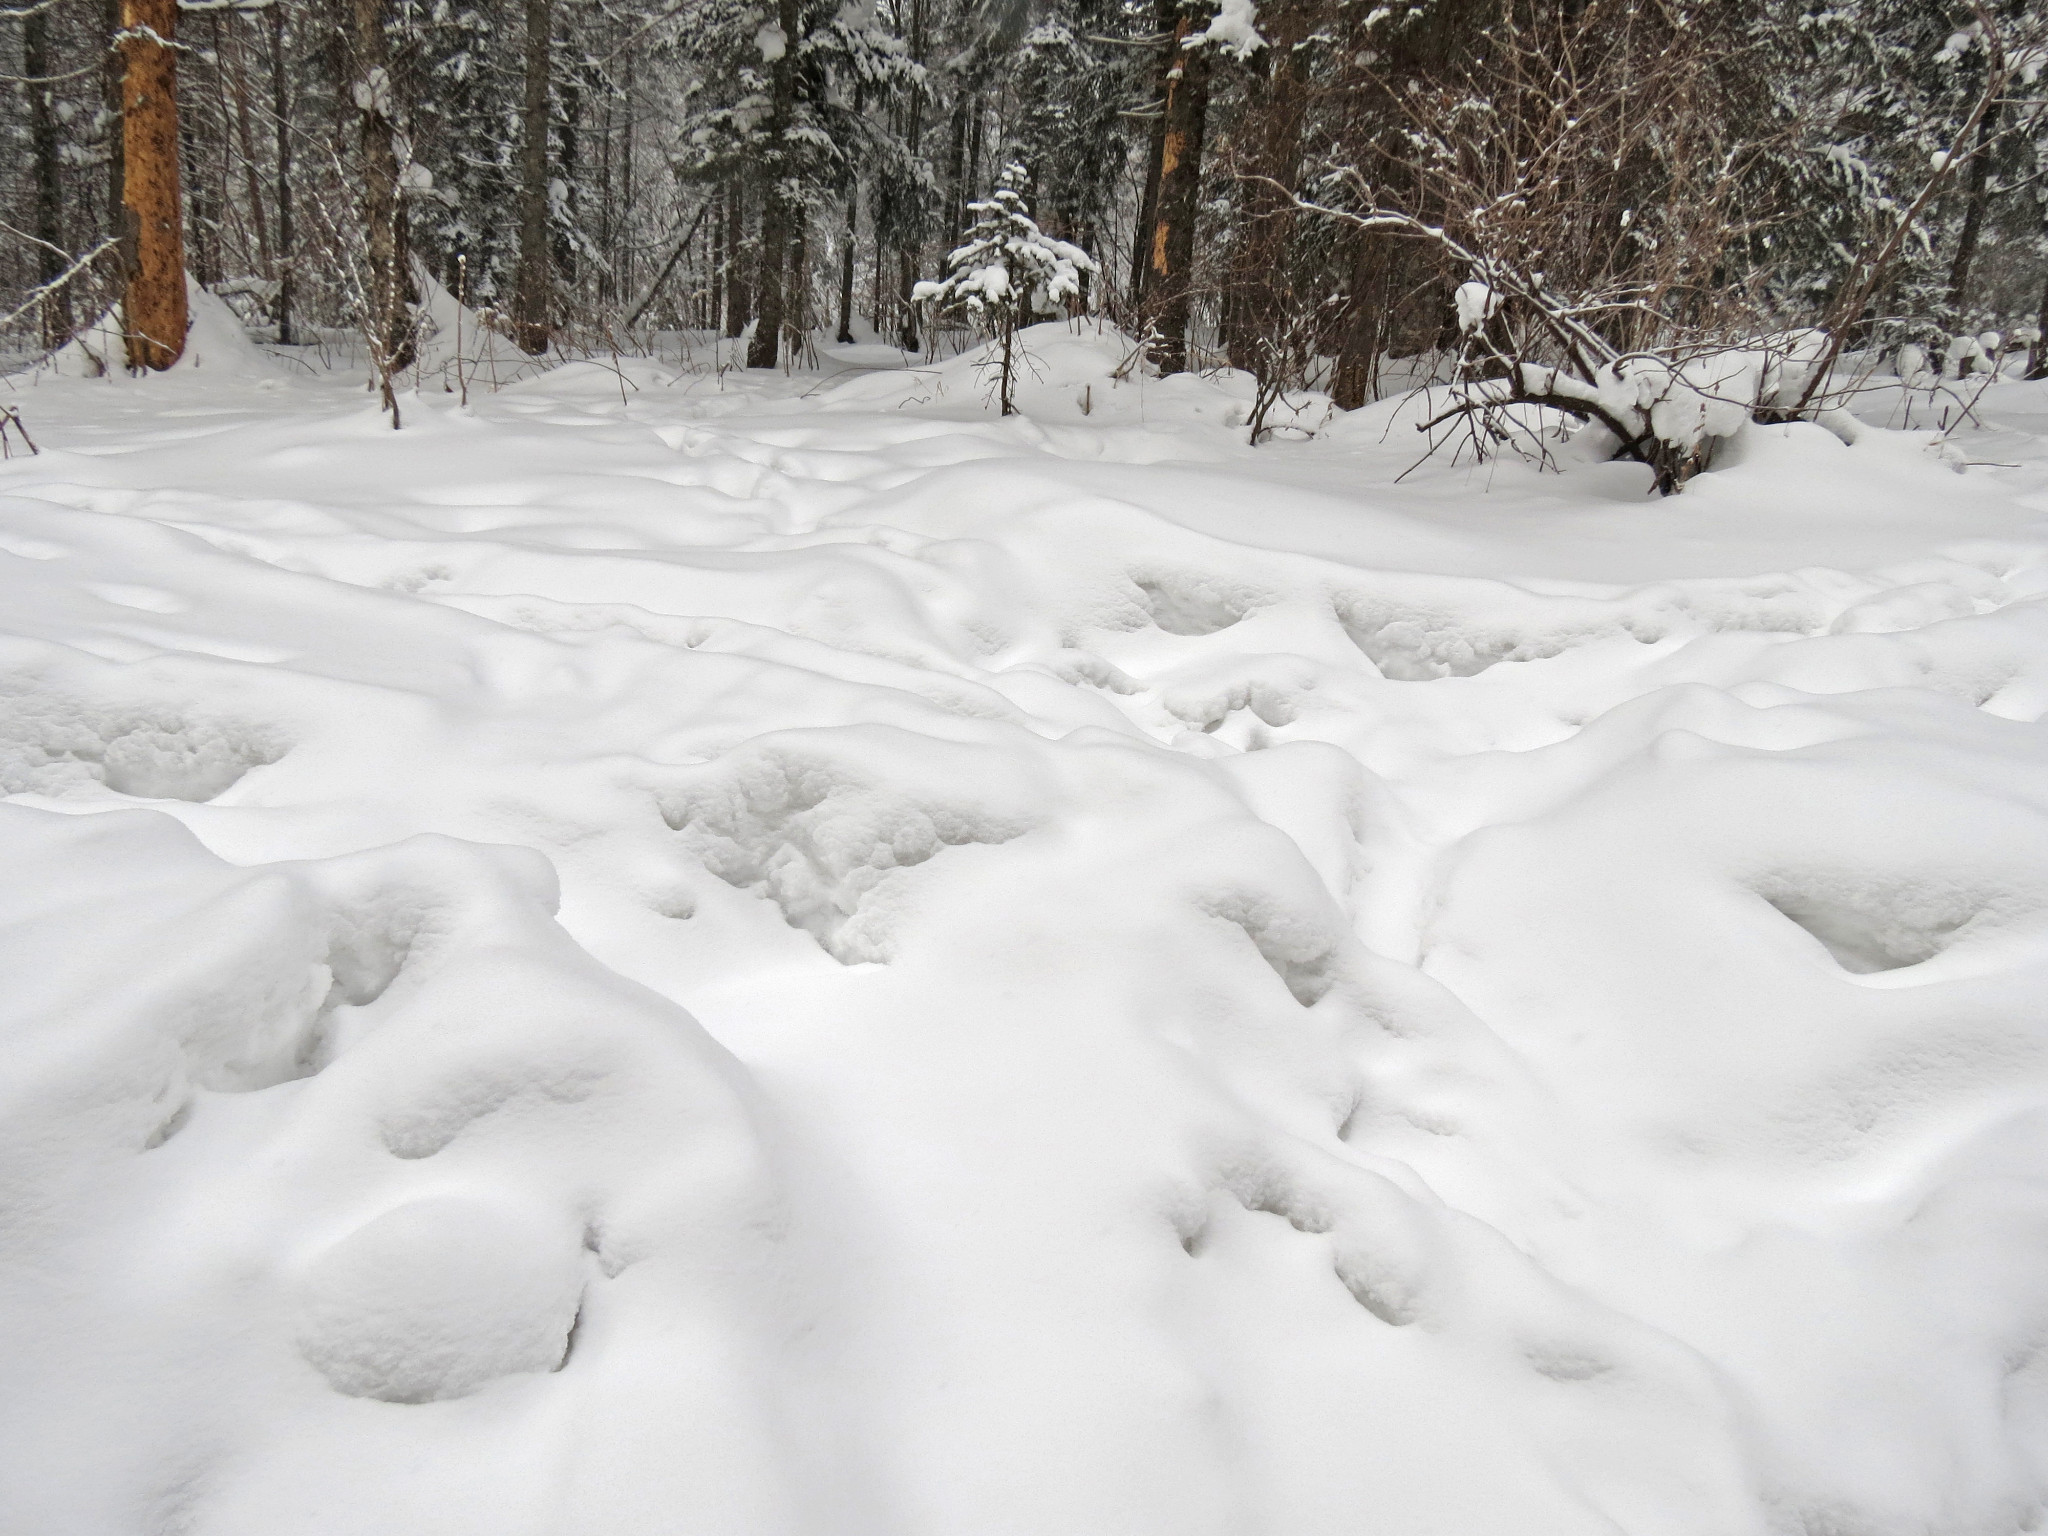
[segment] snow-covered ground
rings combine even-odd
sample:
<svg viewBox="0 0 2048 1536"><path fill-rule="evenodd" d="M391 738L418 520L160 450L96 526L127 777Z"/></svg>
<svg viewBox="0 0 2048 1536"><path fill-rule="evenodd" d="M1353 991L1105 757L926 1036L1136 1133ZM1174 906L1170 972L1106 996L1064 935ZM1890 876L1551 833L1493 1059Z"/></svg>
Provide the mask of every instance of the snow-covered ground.
<svg viewBox="0 0 2048 1536"><path fill-rule="evenodd" d="M2048 385L1991 390L1961 473L1905 433L1846 447L1815 427L1757 428L1682 498L1649 500L1640 468L1411 467L1417 442L1391 405L1249 449L1230 380L1117 381L1115 340L1039 329L1020 419L996 420L967 364L863 373L877 347L788 380L582 362L494 393L410 395L397 434L353 381L230 355L154 380L17 379L12 399L45 451L0 476L0 1530L11 1536L1209 1536L2001 1536L2038 1527L2048 1492L2048 495Z"/></svg>

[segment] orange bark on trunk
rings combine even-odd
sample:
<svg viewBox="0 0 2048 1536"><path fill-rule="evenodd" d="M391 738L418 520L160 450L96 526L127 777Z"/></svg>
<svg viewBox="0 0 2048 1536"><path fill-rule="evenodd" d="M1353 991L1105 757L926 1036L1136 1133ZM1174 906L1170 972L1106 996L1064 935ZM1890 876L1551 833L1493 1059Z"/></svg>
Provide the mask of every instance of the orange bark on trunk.
<svg viewBox="0 0 2048 1536"><path fill-rule="evenodd" d="M168 369L182 354L188 321L181 210L176 89L176 55L173 48L178 0L121 0L124 196L127 226L126 250L128 277L123 306L129 365L137 368Z"/></svg>

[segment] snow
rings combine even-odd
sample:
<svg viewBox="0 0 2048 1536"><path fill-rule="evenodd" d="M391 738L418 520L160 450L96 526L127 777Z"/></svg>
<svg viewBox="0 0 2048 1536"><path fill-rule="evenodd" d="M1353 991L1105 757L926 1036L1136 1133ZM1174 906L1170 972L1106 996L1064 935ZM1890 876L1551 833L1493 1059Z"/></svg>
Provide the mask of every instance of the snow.
<svg viewBox="0 0 2048 1536"><path fill-rule="evenodd" d="M1941 441L1886 383L1856 432L1736 423L1709 472L1660 501L1637 465L1415 464L1419 402L1335 416L1317 395L1281 407L1292 438L1246 446L1247 376L1145 378L1121 337L1057 324L1026 329L1016 418L985 403L975 358L785 376L590 361L454 392L447 349L393 431L361 377L277 363L223 329L195 366L139 381L47 371L11 383L42 452L0 473L0 1446L0 1532L872 1535L1532 1532L1532 1536L2003 1533L2037 1525L2048 1490L2048 385L1987 383L1974 429Z"/></svg>
<svg viewBox="0 0 2048 1536"><path fill-rule="evenodd" d="M1260 48L1267 46L1266 40L1257 30L1257 13L1255 0L1220 0L1217 11L1202 28L1189 34L1184 46L1193 47L1206 43L1213 44L1240 59L1247 59Z"/></svg>
<svg viewBox="0 0 2048 1536"><path fill-rule="evenodd" d="M1475 279L1460 283L1453 295L1460 333L1468 335L1477 332L1498 313L1502 303L1501 296L1485 282Z"/></svg>

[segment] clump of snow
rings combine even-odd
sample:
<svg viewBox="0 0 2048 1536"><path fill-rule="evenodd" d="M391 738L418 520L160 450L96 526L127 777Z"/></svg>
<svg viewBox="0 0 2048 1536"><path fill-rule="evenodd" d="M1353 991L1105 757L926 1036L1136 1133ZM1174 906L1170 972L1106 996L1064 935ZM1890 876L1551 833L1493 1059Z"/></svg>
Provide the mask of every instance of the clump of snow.
<svg viewBox="0 0 2048 1536"><path fill-rule="evenodd" d="M1222 0L1215 13L1203 27L1189 34L1184 46L1191 47L1210 43L1244 60L1260 48L1267 46L1266 39L1257 32L1257 13L1255 0Z"/></svg>
<svg viewBox="0 0 2048 1536"><path fill-rule="evenodd" d="M1500 311L1502 300L1498 292L1484 282L1475 279L1461 283L1454 293L1454 301L1460 333L1468 335L1479 330Z"/></svg>

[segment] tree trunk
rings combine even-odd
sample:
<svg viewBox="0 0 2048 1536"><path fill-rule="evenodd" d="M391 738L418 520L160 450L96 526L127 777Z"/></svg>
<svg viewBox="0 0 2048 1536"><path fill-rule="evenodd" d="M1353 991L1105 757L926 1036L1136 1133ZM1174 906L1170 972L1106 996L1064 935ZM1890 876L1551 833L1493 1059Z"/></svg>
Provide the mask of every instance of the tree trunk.
<svg viewBox="0 0 2048 1536"><path fill-rule="evenodd" d="M210 287L222 276L217 256L219 225L214 199L200 167L196 105L189 92L179 119L180 176L188 217L185 228L186 257L193 279L202 287Z"/></svg>
<svg viewBox="0 0 2048 1536"><path fill-rule="evenodd" d="M794 105L794 68L799 35L797 0L778 0L777 15L784 46L770 66L771 102L767 131L770 146L763 157L768 175L763 194L761 247L756 290L757 323L748 350L748 368L775 368L785 321L785 265L788 257L790 238L799 210L791 206L788 131L791 125Z"/></svg>
<svg viewBox="0 0 2048 1536"><path fill-rule="evenodd" d="M1371 231L1352 231L1353 248L1350 279L1331 388L1333 401L1340 409L1357 410L1372 398L1378 357L1383 348L1386 318L1387 239Z"/></svg>
<svg viewBox="0 0 2048 1536"><path fill-rule="evenodd" d="M549 244L548 138L551 59L552 0L525 0L525 69L520 154L520 246L512 309L514 340L530 355L545 353L551 337L552 283Z"/></svg>
<svg viewBox="0 0 2048 1536"><path fill-rule="evenodd" d="M1162 51L1156 114L1153 118L1146 161L1146 177L1132 239L1132 264L1129 283L1129 305L1134 314L1142 314L1151 252L1150 237L1157 215L1166 129L1164 104L1170 88L1169 76L1176 59L1177 40ZM1171 0L1161 0L1161 32L1172 31Z"/></svg>
<svg viewBox="0 0 2048 1536"><path fill-rule="evenodd" d="M1966 322L1966 304L1974 260L1980 241L1986 208L1992 144L1996 134L2000 108L1993 104L1980 118L1968 173L1964 219L1949 281L1949 304L1959 326Z"/></svg>
<svg viewBox="0 0 2048 1536"><path fill-rule="evenodd" d="M1247 170L1252 179L1244 184L1242 221L1230 285L1233 315L1228 348L1232 365L1266 379L1282 366L1282 333L1288 324L1291 295L1289 259L1296 213L1291 199L1298 176L1307 84L1298 49L1306 18L1299 2L1266 7L1259 18L1269 44L1262 59L1263 77L1252 82L1245 115L1253 123Z"/></svg>
<svg viewBox="0 0 2048 1536"><path fill-rule="evenodd" d="M120 50L110 48L102 75L102 107L107 125L105 143L108 159L106 233L117 238L126 239L124 120L123 112L125 56ZM101 0L101 34L111 39L120 32L122 23L122 0Z"/></svg>
<svg viewBox="0 0 2048 1536"><path fill-rule="evenodd" d="M61 276L67 264L60 194L60 146L53 85L32 83L27 86L35 194L34 235L42 243L37 252L38 283L47 285ZM36 12L23 19L23 72L34 82L55 73L49 39L49 13ZM45 297L40 308L43 345L55 349L69 339L72 323L68 286Z"/></svg>
<svg viewBox="0 0 2048 1536"><path fill-rule="evenodd" d="M407 222L402 204L394 120L399 110L389 66L386 28L391 0L354 0L355 101L358 108L367 261L364 324L373 363L389 407L395 409L391 378L415 361L411 313L417 295L411 274Z"/></svg>
<svg viewBox="0 0 2048 1536"><path fill-rule="evenodd" d="M955 103L950 125L950 151L947 181L947 203L945 215L945 229L949 241L964 229L964 210L969 197L967 186L968 170L966 149L968 102L964 93Z"/></svg>
<svg viewBox="0 0 2048 1536"><path fill-rule="evenodd" d="M188 320L180 187L175 38L178 0L122 0L123 118L123 194L128 273L123 308L129 366L136 368L167 369L182 355Z"/></svg>
<svg viewBox="0 0 2048 1536"><path fill-rule="evenodd" d="M224 80L231 93L235 132L243 170L243 192L254 228L260 265L265 275L275 280L275 257L261 190L250 98L250 89L240 30L231 24L222 28L217 12L213 17Z"/></svg>
<svg viewBox="0 0 2048 1536"><path fill-rule="evenodd" d="M293 344L293 306L295 294L295 264L292 189L292 151L285 7L274 3L270 12L272 63L272 105L275 133L276 256L278 288L275 311L279 344Z"/></svg>
<svg viewBox="0 0 2048 1536"><path fill-rule="evenodd" d="M899 288L898 295L901 320L898 342L903 351L913 352L919 349L920 341L915 304L912 297L916 282L917 264L916 253L906 250L899 252Z"/></svg>
<svg viewBox="0 0 2048 1536"><path fill-rule="evenodd" d="M631 214L636 205L635 175L637 102L636 85L636 55L629 48L625 62L623 141L620 152L621 214L616 220L617 260L622 276L619 292L636 292L633 280L635 273Z"/></svg>
<svg viewBox="0 0 2048 1536"><path fill-rule="evenodd" d="M1159 195L1149 243L1145 314L1156 334L1154 361L1162 376L1186 370L1188 360L1187 336L1191 305L1191 276L1209 91L1210 61L1207 47L1186 48L1186 36L1198 29L1198 18L1183 11L1175 20L1175 36L1167 78L1159 168Z"/></svg>
<svg viewBox="0 0 2048 1536"><path fill-rule="evenodd" d="M1006 417L1015 414L1014 397L1014 382L1015 372L1014 357L1017 320L1013 313L1005 311L1000 326L1001 355L999 397L999 415Z"/></svg>
<svg viewBox="0 0 2048 1536"><path fill-rule="evenodd" d="M795 210L788 241L788 255L785 268L783 340L785 355L794 366L812 325L809 267L808 221L800 204Z"/></svg>
<svg viewBox="0 0 2048 1536"><path fill-rule="evenodd" d="M2029 362L2025 377L2029 380L2038 380L2048 378L2048 282L2045 282L2036 322L2037 336L2031 347Z"/></svg>
<svg viewBox="0 0 2048 1536"><path fill-rule="evenodd" d="M847 214L841 262L837 342L850 345L855 339L851 328L856 246L858 234L858 181L849 184L847 195Z"/></svg>
<svg viewBox="0 0 2048 1536"><path fill-rule="evenodd" d="M756 280L756 322L747 353L748 368L775 368L784 318L783 270L788 236L787 209L777 187L772 182L763 199L760 249Z"/></svg>
<svg viewBox="0 0 2048 1536"><path fill-rule="evenodd" d="M710 194L712 204L711 225L708 243L710 256L709 327L715 331L722 330L725 312L727 198L723 187L715 187Z"/></svg>
<svg viewBox="0 0 2048 1536"><path fill-rule="evenodd" d="M559 282L566 287L575 284L579 276L578 251L573 232L580 223L580 203L583 95L574 67L565 70L559 93L561 104L557 152L554 161L560 171L558 179L564 190L563 225L556 230L553 251L553 269Z"/></svg>
<svg viewBox="0 0 2048 1536"><path fill-rule="evenodd" d="M725 337L735 339L742 335L751 316L751 297L744 273L745 213L745 185L741 174L735 173L727 183L725 266L726 296Z"/></svg>

